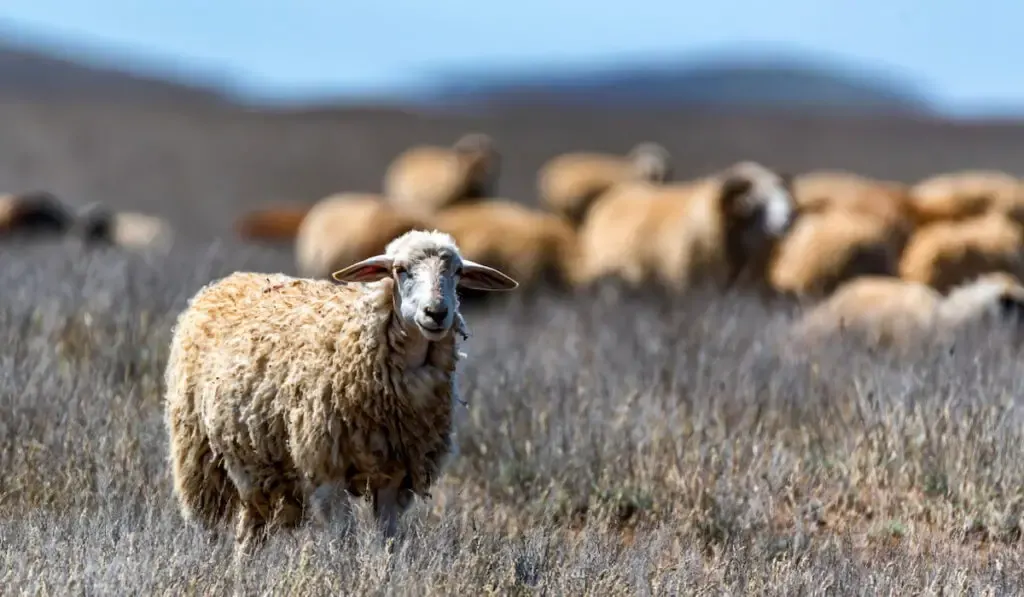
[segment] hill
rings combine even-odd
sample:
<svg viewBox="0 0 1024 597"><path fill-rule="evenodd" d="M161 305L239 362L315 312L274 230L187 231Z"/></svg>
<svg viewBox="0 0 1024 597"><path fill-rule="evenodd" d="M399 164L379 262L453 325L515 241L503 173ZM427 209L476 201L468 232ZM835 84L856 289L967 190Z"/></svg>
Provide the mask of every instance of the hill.
<svg viewBox="0 0 1024 597"><path fill-rule="evenodd" d="M229 100L211 86L194 85L123 69L88 64L46 52L6 43L0 43L0 94L9 98L34 99L61 97L88 101L97 100L124 102L139 102L223 104Z"/></svg>
<svg viewBox="0 0 1024 597"><path fill-rule="evenodd" d="M675 106L745 108L791 108L801 110L906 113L929 113L932 109L925 95L908 84L880 74L859 72L829 64L816 64L805 60L785 58L769 60L713 59L675 63L646 63L590 70L560 69L537 71L508 71L496 73L466 70L440 73L431 100L436 103L450 104L592 106L614 108Z"/></svg>

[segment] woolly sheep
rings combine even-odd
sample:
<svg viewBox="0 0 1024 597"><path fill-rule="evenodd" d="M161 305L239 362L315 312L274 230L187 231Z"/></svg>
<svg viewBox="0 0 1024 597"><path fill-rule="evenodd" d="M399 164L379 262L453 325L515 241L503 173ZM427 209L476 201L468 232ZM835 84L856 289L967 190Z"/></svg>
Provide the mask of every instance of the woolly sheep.
<svg viewBox="0 0 1024 597"><path fill-rule="evenodd" d="M794 197L800 213L815 213L828 210L839 210L875 216L890 224L908 225L912 223L911 208L908 185L899 182L873 179L859 174L840 170L817 170L803 173L793 178Z"/></svg>
<svg viewBox="0 0 1024 597"><path fill-rule="evenodd" d="M268 207L251 211L243 215L235 224L235 230L239 237L248 241L269 241L273 242L292 241L296 238L302 222L312 206L308 205L282 205Z"/></svg>
<svg viewBox="0 0 1024 597"><path fill-rule="evenodd" d="M820 212L801 213L788 233L777 246L769 268L769 280L772 288L779 292L800 297L818 296L832 292L837 285L852 278L865 275L897 275L901 252L907 237L900 225L868 214L840 209L832 209Z"/></svg>
<svg viewBox="0 0 1024 597"><path fill-rule="evenodd" d="M296 278L280 274L234 273L199 290L175 323L166 373L166 412L174 490L183 517L212 529L231 516L237 516L236 539L244 553L261 544L271 530L298 526L308 506L315 515L326 516L321 497L337 489L358 497L369 496L386 538L395 534L399 517L416 496L426 496L454 449L453 406L458 397L455 368L461 356L455 335L466 335L455 286L487 290L512 290L518 284L500 272L462 258L453 239L442 232L415 230L393 240L383 254L356 263L332 274L340 286L329 281Z"/></svg>
<svg viewBox="0 0 1024 597"><path fill-rule="evenodd" d="M848 282L841 286L828 298L807 311L793 325L791 338L811 347L843 331L850 331L874 344L885 346L907 345L929 333L938 333L939 337L955 332L959 327L986 317L1019 316L1024 310L1024 288L1018 278L1005 272L990 272L957 286L946 296L924 284L882 276L864 276Z"/></svg>
<svg viewBox="0 0 1024 597"><path fill-rule="evenodd" d="M576 232L568 221L556 215L530 208L510 201L500 200L489 200L480 203L454 206L440 212L434 219L437 228L452 235L456 240L463 255L472 260L502 270L517 280L522 285L531 285L545 282L561 285L570 284L573 278L572 273L577 266L577 245Z"/></svg>
<svg viewBox="0 0 1024 597"><path fill-rule="evenodd" d="M500 157L491 138L483 133L471 133L461 137L450 147L423 145L410 148L401 153L391 163L384 174L383 193L391 204L408 212L423 215L430 215L447 206L458 203L467 202L495 194L497 177L500 171Z"/></svg>
<svg viewBox="0 0 1024 597"><path fill-rule="evenodd" d="M32 234L53 235L62 235L72 229L75 215L53 194L45 191L33 191L25 193L0 195L0 236Z"/></svg>
<svg viewBox="0 0 1024 597"><path fill-rule="evenodd" d="M554 157L544 164L538 173L537 186L541 203L550 210L565 217L576 226L580 224L594 201L610 188L619 183L628 181L665 182L672 176L669 154L665 148L655 143L647 142L636 145L626 156L592 152L571 152Z"/></svg>
<svg viewBox="0 0 1024 597"><path fill-rule="evenodd" d="M633 183L616 186L596 204L580 229L579 243L583 264L577 282L584 285L608 276L617 276L634 287L652 280L679 292L705 276L729 284L738 280L741 274L752 271L759 283L764 281L768 258L775 243L786 233L794 219L794 206L789 184L785 177L760 164L748 161L738 163L718 173L693 182L656 185Z"/></svg>
<svg viewBox="0 0 1024 597"><path fill-rule="evenodd" d="M84 206L78 213L73 232L77 237L89 244L114 246L135 251L150 251L166 253L173 246L175 233L171 225L165 220L157 216L131 211L118 211L97 202Z"/></svg>
<svg viewBox="0 0 1024 597"><path fill-rule="evenodd" d="M295 253L298 273L305 277L326 278L345 265L380 254L393 239L413 229L428 227L426 219L401 211L385 202L380 195L368 193L339 193L325 198L314 205L300 223L295 240Z"/></svg>
<svg viewBox="0 0 1024 597"><path fill-rule="evenodd" d="M940 221L921 227L909 239L900 258L899 277L906 280L926 284L944 293L950 288L987 272L1006 271L1016 275L1024 275L1024 227L995 211L985 215L959 221Z"/></svg>
<svg viewBox="0 0 1024 597"><path fill-rule="evenodd" d="M994 170L975 169L950 172L929 177L915 184L910 191L911 204L918 224L922 225L938 221L967 219L992 211L996 211L1011 218L1020 223L1024 223L1024 185L1020 179L1005 172Z"/></svg>

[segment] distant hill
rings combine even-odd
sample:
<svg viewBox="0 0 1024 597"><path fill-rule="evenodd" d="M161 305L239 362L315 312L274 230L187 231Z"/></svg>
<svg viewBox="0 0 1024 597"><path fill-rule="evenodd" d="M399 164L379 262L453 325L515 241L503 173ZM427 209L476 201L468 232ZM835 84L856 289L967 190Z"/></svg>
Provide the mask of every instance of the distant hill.
<svg viewBox="0 0 1024 597"><path fill-rule="evenodd" d="M96 100L153 102L219 104L228 102L225 96L210 87L173 82L160 77L129 72L121 69L93 66L37 51L0 43L0 94L6 97L16 97L29 99L61 97Z"/></svg>
<svg viewBox="0 0 1024 597"><path fill-rule="evenodd" d="M377 102L385 104L511 107L526 107L539 104L556 107L633 108L656 107L729 107L749 108L782 107L802 110L878 112L902 114L932 113L928 100L909 85L875 76L848 74L838 67L815 65L792 59L750 61L718 59L680 64L642 64L626 67L589 70L529 70L500 72L463 70L442 71L429 78L436 83L422 93ZM202 85L59 57L44 51L0 41L0 96L29 98L65 98L127 102L223 105L238 103L231 94L211 81ZM328 109L333 102L311 101Z"/></svg>
<svg viewBox="0 0 1024 597"><path fill-rule="evenodd" d="M899 113L928 113L932 111L926 97L908 85L876 76L848 74L839 69L787 60L753 62L737 60L680 65L645 65L584 71L565 70L546 73L526 72L491 73L467 71L442 72L431 96L432 103L507 106L542 104L555 106L624 107L650 107L713 106L746 108L769 107Z"/></svg>

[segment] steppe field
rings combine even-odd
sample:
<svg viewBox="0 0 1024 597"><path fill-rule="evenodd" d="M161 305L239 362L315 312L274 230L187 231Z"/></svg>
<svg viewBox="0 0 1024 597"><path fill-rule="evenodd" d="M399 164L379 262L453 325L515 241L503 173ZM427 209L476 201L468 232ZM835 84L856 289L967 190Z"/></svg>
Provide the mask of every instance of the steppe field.
<svg viewBox="0 0 1024 597"><path fill-rule="evenodd" d="M71 202L98 201L166 216L178 229L180 241L168 256L134 255L111 249L86 252L63 240L0 245L0 595L408 595L1021 594L1024 590L1024 363L1015 329L967 329L954 345L896 354L842 339L814 354L798 354L777 342L794 306L703 291L677 298L607 286L581 296L551 291L523 292L465 309L471 333L461 385L469 405L459 420L461 453L433 494L403 518L399 547L391 554L381 549L365 505L329 530L306 527L274 537L250 562L234 566L231 534L215 538L182 522L171 489L162 406L162 379L173 320L199 286L237 269L293 272L288 249L239 245L229 235L240 210L280 201L311 201L336 190L377 190L388 159L413 142L449 143L468 129L491 133L503 154L500 195L533 203L535 172L545 158L573 148L625 151L637 141L656 140L670 149L680 179L750 158L780 169L840 168L907 181L943 170L980 166L1024 174L1024 125L711 113L559 113L541 110L464 116L358 109L292 114L184 105L87 104L68 101L0 102L0 179L5 190L48 189Z"/></svg>

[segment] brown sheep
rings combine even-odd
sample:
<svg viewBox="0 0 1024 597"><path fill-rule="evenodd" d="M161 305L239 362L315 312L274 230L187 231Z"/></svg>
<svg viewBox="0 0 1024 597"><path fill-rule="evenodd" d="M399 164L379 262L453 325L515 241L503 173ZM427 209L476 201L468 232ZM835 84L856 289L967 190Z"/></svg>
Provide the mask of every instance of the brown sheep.
<svg viewBox="0 0 1024 597"><path fill-rule="evenodd" d="M542 204L552 211L566 217L576 226L580 224L593 202L610 188L618 183L631 181L666 182L672 175L669 152L657 143L646 142L636 145L626 156L591 152L573 152L556 156L544 164L538 173L537 184L539 196Z"/></svg>
<svg viewBox="0 0 1024 597"><path fill-rule="evenodd" d="M967 219L992 211L996 211L1024 224L1024 186L1019 178L1004 172L993 170L963 170L929 177L911 187L910 196L915 217L919 225L938 221Z"/></svg>
<svg viewBox="0 0 1024 597"><path fill-rule="evenodd" d="M430 228L424 218L403 212L390 205L379 194L365 193L339 193L327 197L317 203L310 209L301 223L295 241L295 250L298 273L305 277L325 279L343 266L382 253L391 240L413 229Z"/></svg>
<svg viewBox="0 0 1024 597"><path fill-rule="evenodd" d="M995 211L985 215L959 221L949 221L932 223L917 230L908 241L900 260L899 275L902 279L926 284L943 293L955 286L986 272L1005 271L1018 275L1024 274L1022 248L1024 244L1024 227Z"/></svg>
<svg viewBox="0 0 1024 597"><path fill-rule="evenodd" d="M817 296L832 292L836 286L854 277L866 275L897 275L901 253L906 237L899 224L891 223L875 216L839 208L799 215L788 234L778 244L769 269L770 284L775 291L800 297Z"/></svg>
<svg viewBox="0 0 1024 597"><path fill-rule="evenodd" d="M534 209L509 201L495 199L472 204L454 206L440 212L434 219L437 229L454 236L464 256L472 260L506 272L524 286L546 282L561 285L569 284L573 281L572 273L577 266L577 243L576 232L567 220L559 216Z"/></svg>
<svg viewBox="0 0 1024 597"><path fill-rule="evenodd" d="M35 191L25 193L0 195L0 236L23 235L62 235L70 231L73 227L75 216L55 195L44 191Z"/></svg>
<svg viewBox="0 0 1024 597"><path fill-rule="evenodd" d="M452 238L439 232L414 231L393 240L384 252L333 273L334 281L303 279L274 273L235 272L198 290L175 322L164 379L166 424L174 492L181 516L211 530L235 516L237 556L254 552L275 529L298 527L307 511L324 521L329 520L339 490L352 497L369 497L384 538L395 538L400 517L416 498L426 498L458 450L454 416L460 397L456 365L464 357L459 344L468 334L455 289L459 286L491 291L513 290L518 284L500 272L463 259Z"/></svg>
<svg viewBox="0 0 1024 597"><path fill-rule="evenodd" d="M752 272L758 282L764 282L765 272L773 246L788 230L794 219L794 203L787 178L757 163L748 161L738 163L714 175L693 182L658 185L631 183L615 187L594 206L581 228L579 240L583 261L579 282L585 284L607 276L618 276L634 287L652 281L680 292L706 276L731 285L743 274Z"/></svg>
<svg viewBox="0 0 1024 597"><path fill-rule="evenodd" d="M171 249L175 239L175 231L168 221L158 216L130 211L119 211L100 203L91 203L80 209L71 233L88 245L99 246L112 246L135 251L153 251L165 253Z"/></svg>
<svg viewBox="0 0 1024 597"><path fill-rule="evenodd" d="M864 276L843 284L827 299L808 310L794 323L792 337L811 346L847 329L874 344L885 346L907 345L931 332L946 334L956 331L958 327L989 316L1019 316L1024 308L1024 288L1018 278L1004 272L991 272L957 286L946 296L924 284L881 276Z"/></svg>
<svg viewBox="0 0 1024 597"><path fill-rule="evenodd" d="M460 138L450 147L423 145L412 147L399 154L390 164L384 176L383 193L387 201L406 212L430 215L445 207L494 195L500 168L500 156L491 138L483 133L471 133Z"/></svg>
<svg viewBox="0 0 1024 597"><path fill-rule="evenodd" d="M306 215L311 209L312 205L280 205L251 211L242 216L236 223L235 230L239 237L245 240L269 241L273 242L292 241L297 235L302 222Z"/></svg>
<svg viewBox="0 0 1024 597"><path fill-rule="evenodd" d="M800 174L793 179L794 197L800 213L815 213L820 211L837 209L872 215L889 223L912 224L909 191L909 186L898 182L872 179L858 174L839 170L819 170Z"/></svg>

